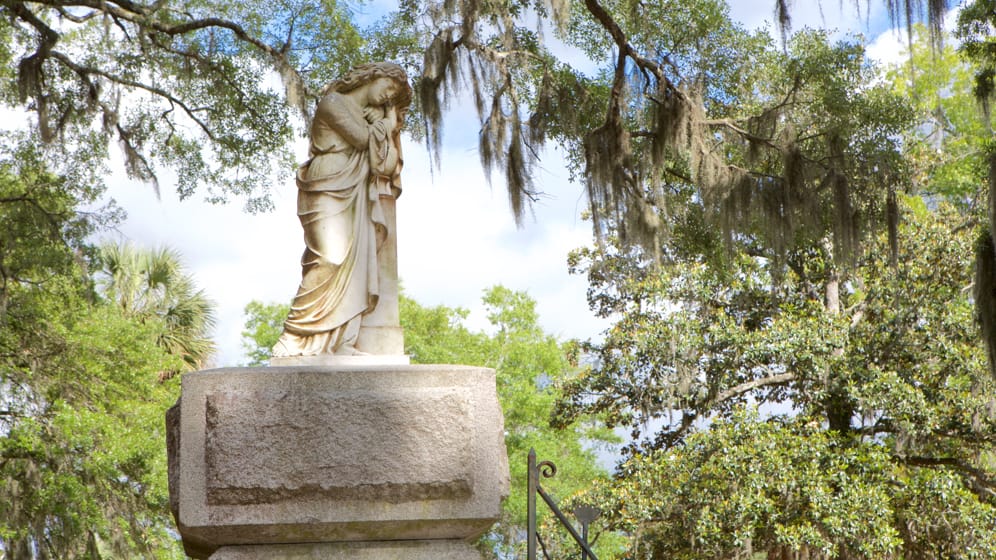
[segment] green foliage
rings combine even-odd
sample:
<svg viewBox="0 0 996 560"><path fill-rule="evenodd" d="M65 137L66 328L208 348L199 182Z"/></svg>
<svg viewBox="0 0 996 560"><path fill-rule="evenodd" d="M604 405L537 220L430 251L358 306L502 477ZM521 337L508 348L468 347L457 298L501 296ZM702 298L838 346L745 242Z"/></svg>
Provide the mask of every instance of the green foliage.
<svg viewBox="0 0 996 560"><path fill-rule="evenodd" d="M628 531L648 534L639 545L635 557L713 558L730 557L740 548L763 550L774 544L805 545L836 557L840 541L860 546L870 558L887 557L900 540L888 521L891 513L887 496L883 495L889 461L875 446L842 447L816 424L800 417L784 422L764 422L748 409L737 407L728 419L714 422L708 431L691 434L682 447L635 457L623 466L629 476L608 494L612 515L619 516Z"/></svg>
<svg viewBox="0 0 996 560"><path fill-rule="evenodd" d="M12 311L18 318L5 326L5 339L20 333L20 353L4 348L4 397L3 437L0 441L0 520L0 542L5 549L17 551L32 547L49 558L90 558L95 551L116 557L183 558L171 533L166 480L165 435L162 414L179 392L177 384L162 385L157 382L159 370L177 366L177 360L166 355L155 345L156 327L124 318L118 310L81 301L70 285L57 289L50 285L50 291L37 299L33 311L44 318L37 324L23 321L28 302L19 297ZM23 334L26 328L45 328L45 333Z"/></svg>
<svg viewBox="0 0 996 560"><path fill-rule="evenodd" d="M996 530L990 522L996 510L996 477L990 457L996 444L996 417L992 409L993 380L988 374L972 319L972 230L959 225L959 213L943 205L931 211L918 199L908 199L898 232L899 264L891 265L889 236L883 233L853 267L838 270L826 245L791 252L784 263L757 253L748 241L720 266L705 259L716 243L695 226L694 215L681 227L690 233L673 239L674 259L660 267L640 266L624 253L583 249L574 256L574 264L589 271L595 308L620 316L601 344L585 344L594 364L586 373L565 383L557 417L567 421L595 412L612 424L631 427L634 440L615 480L592 493L611 513L606 526L633 534L632 553L637 557L716 558L748 554L752 550L793 550L828 558L976 558L996 554ZM925 499L945 491L945 499ZM765 417L749 410L759 405Z"/></svg>
<svg viewBox="0 0 996 560"><path fill-rule="evenodd" d="M0 162L0 300L0 549L13 557L84 558L182 558L168 515L163 413L176 397L177 383L157 383L158 372L180 367L180 360L155 345L164 328L161 321L140 321L101 301L85 271L90 251L85 238L112 215L79 212L79 206L97 192L51 174L30 146L13 144Z"/></svg>
<svg viewBox="0 0 996 560"><path fill-rule="evenodd" d="M186 272L179 253L170 248L150 249L137 248L128 243L120 244L105 242L99 249L98 287L101 294L128 315L142 321L157 321L164 327L157 337L157 343L165 352L183 359L183 371L194 371L203 368L214 352L214 344L210 337L214 321L214 305L202 290L197 288L193 278ZM163 371L162 378L172 377L181 370Z"/></svg>
<svg viewBox="0 0 996 560"><path fill-rule="evenodd" d="M465 309L442 306L425 307L403 294L400 299L399 308L401 323L405 332L405 352L410 356L413 363L430 364L443 364L486 365L490 358L490 350L487 346L488 338L484 333L472 332L462 324L470 312Z"/></svg>
<svg viewBox="0 0 996 560"><path fill-rule="evenodd" d="M888 73L896 93L913 101L920 125L905 136L905 149L913 165L913 180L917 190L925 195L941 195L958 205L979 205L989 164L989 145L995 120L981 116L973 90L973 66L948 43L941 51L934 50L924 27L916 27L909 63L894 67Z"/></svg>
<svg viewBox="0 0 996 560"><path fill-rule="evenodd" d="M289 305L277 304L266 304L253 299L245 306L244 313L246 317L244 329L241 334L242 347L249 359L247 366L264 366L268 364L274 346L282 333L283 323L289 312Z"/></svg>
<svg viewBox="0 0 996 560"><path fill-rule="evenodd" d="M728 418L714 422L707 431L692 433L681 446L634 457L622 467L623 480L591 491L622 530L638 536L631 558L717 558L750 557L751 551L776 550L807 551L811 558L989 558L996 549L996 534L990 524L996 508L978 499L955 471L910 467L897 461L887 447L871 440L845 441L822 429L819 422L802 416L764 421L753 408L736 406Z"/></svg>
<svg viewBox="0 0 996 560"><path fill-rule="evenodd" d="M973 0L963 6L958 18L956 33L961 42L959 50L976 65L974 91L978 100L985 105L988 117L989 105L996 94L996 3L992 0Z"/></svg>
<svg viewBox="0 0 996 560"><path fill-rule="evenodd" d="M573 375L574 368L568 360L569 345L562 344L540 328L533 298L498 285L485 291L483 299L494 334L473 333L460 324L468 312L441 306L426 308L407 298L402 299L401 316L406 338L406 350L416 363L451 363L490 367L496 370L499 399L504 412L507 450L511 473L511 494L504 504L501 520L482 543L489 553L501 558L522 555L524 548L523 532L526 522L527 454L534 447L540 459L554 461L559 468L557 477L546 484L553 495L565 498L606 474L596 465L594 447L616 441L616 437L597 422L576 423L558 430L550 427L550 416L555 399L554 385ZM617 545L610 537L605 539L605 551Z"/></svg>

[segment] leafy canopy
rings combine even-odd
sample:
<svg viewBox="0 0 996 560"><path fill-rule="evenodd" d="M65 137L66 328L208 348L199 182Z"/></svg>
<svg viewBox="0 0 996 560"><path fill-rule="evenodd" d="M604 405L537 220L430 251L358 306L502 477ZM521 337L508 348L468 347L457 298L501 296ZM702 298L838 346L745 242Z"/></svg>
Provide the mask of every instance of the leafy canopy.
<svg viewBox="0 0 996 560"><path fill-rule="evenodd" d="M159 372L180 367L181 360L155 345L165 328L161 321L139 321L103 299L86 273L95 250L86 243L90 235L115 217L113 212L82 212L85 203L91 203L100 192L52 173L33 144L8 135L0 159L0 271L0 550L14 558L93 558L97 557L182 558L168 519L163 411L176 398L177 383L158 383Z"/></svg>
<svg viewBox="0 0 996 560"><path fill-rule="evenodd" d="M606 510L603 529L623 531L631 537L629 555L636 558L794 557L825 558L971 558L992 556L996 549L994 444L993 383L972 317L979 216L986 211L982 125L971 114L965 62L948 51L932 59L924 42L913 51L925 82L910 81L901 69L890 74L897 93L922 87L911 108L880 106L863 123L876 131L876 117L903 135L894 137L893 169L910 170L888 182L866 181L852 208L856 214L894 213L890 229L858 228L859 251L852 259L839 258L838 230L830 219L799 220L789 236L771 237L760 228L729 237L713 226L709 204L690 183L672 182L672 190L685 198L667 214L673 229L657 260L619 240L574 252L571 267L589 276L591 308L615 321L601 342L582 345L591 358L590 368L562 384L556 419L566 423L594 413L611 425L629 428L633 439L613 481L595 486L585 498ZM833 99L834 84L851 84L845 100L858 104L864 94L900 97L861 84L858 72L821 80L817 99ZM812 42L797 54L802 59L830 51ZM855 153L844 157L860 163L867 146L846 144ZM931 96L931 81L948 89L948 96ZM837 198L807 210L819 215Z"/></svg>

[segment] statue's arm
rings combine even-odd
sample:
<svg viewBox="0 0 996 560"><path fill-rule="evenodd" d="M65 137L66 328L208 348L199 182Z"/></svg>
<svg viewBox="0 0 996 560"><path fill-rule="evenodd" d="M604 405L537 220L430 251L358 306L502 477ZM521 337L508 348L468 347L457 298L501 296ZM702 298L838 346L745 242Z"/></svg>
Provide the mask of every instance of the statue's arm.
<svg viewBox="0 0 996 560"><path fill-rule="evenodd" d="M345 141L355 148L361 150L367 150L370 134L370 126L362 114L358 114L347 105L347 101L338 94L333 93L323 97L319 102L314 118L340 134Z"/></svg>
<svg viewBox="0 0 996 560"><path fill-rule="evenodd" d="M400 160L399 114L397 108L391 105L371 111L367 119L371 121L370 134L370 146L372 170L376 174L393 178L397 171L398 164Z"/></svg>

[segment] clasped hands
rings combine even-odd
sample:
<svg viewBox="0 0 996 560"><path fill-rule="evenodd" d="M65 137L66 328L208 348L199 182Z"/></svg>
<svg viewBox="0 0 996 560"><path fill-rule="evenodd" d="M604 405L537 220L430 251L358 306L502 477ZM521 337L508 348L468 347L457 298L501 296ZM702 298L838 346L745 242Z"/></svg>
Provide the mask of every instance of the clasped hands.
<svg viewBox="0 0 996 560"><path fill-rule="evenodd" d="M364 107L363 112L364 118L368 123L373 124L380 120L387 120L388 130L395 130L399 124L397 108L392 105L386 105L384 106L368 106Z"/></svg>

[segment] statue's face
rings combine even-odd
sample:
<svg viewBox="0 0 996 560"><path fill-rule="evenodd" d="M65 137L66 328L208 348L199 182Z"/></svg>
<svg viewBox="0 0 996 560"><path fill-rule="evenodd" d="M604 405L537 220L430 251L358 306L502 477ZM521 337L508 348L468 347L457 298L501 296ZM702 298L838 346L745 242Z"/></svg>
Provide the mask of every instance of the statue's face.
<svg viewBox="0 0 996 560"><path fill-rule="evenodd" d="M367 96L368 105L373 106L378 106L385 105L391 101L399 92L399 85L392 79L382 77L372 81L368 89Z"/></svg>

